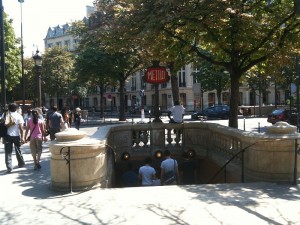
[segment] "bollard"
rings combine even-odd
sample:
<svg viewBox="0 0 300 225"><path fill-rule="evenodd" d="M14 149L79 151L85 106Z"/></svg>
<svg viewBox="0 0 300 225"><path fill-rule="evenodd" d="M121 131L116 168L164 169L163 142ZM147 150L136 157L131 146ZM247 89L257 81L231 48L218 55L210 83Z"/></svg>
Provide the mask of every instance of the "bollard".
<svg viewBox="0 0 300 225"><path fill-rule="evenodd" d="M244 119L244 132L246 130L245 125L245 116Z"/></svg>
<svg viewBox="0 0 300 225"><path fill-rule="evenodd" d="M258 133L260 133L260 122L258 122Z"/></svg>

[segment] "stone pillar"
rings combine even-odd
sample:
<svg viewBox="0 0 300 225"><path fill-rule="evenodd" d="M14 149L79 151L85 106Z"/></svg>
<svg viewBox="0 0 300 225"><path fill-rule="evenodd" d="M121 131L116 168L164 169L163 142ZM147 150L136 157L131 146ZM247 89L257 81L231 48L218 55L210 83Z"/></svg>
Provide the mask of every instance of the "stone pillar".
<svg viewBox="0 0 300 225"><path fill-rule="evenodd" d="M275 125L268 127L266 133L262 137L257 140L257 144L246 150L245 155L245 172L246 182L261 181L291 183L298 183L300 172L300 159L295 150L296 144L300 136L300 134L296 132L296 127L292 126L285 122L277 122Z"/></svg>
<svg viewBox="0 0 300 225"><path fill-rule="evenodd" d="M63 191L70 190L70 179L69 175L71 175L72 189L76 191L94 188L97 187L107 187L111 182L107 171L108 165L107 155L108 151L105 145L98 140L89 138L85 138L86 134L85 133L74 128L69 128L62 132L56 134L56 141L54 141L50 144L51 160L51 186L54 190ZM69 165L67 162L68 157L67 153L69 149L70 153L70 174L69 171Z"/></svg>

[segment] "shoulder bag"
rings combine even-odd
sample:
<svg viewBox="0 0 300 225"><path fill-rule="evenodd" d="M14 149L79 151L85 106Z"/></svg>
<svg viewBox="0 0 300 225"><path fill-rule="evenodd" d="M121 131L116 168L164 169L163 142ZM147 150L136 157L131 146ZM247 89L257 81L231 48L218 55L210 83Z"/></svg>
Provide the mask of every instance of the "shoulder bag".
<svg viewBox="0 0 300 225"><path fill-rule="evenodd" d="M27 139L27 141L30 141L31 136L36 127L38 123L36 124L35 125L32 131L30 131L30 135L29 136Z"/></svg>
<svg viewBox="0 0 300 225"><path fill-rule="evenodd" d="M6 137L7 135L7 127L5 125L5 121L6 113L4 113L3 118L0 118L0 137Z"/></svg>
<svg viewBox="0 0 300 225"><path fill-rule="evenodd" d="M164 180L164 184L167 185L173 184L177 179L176 174L175 159L174 160L174 170L169 172L165 174L165 178L167 179Z"/></svg>

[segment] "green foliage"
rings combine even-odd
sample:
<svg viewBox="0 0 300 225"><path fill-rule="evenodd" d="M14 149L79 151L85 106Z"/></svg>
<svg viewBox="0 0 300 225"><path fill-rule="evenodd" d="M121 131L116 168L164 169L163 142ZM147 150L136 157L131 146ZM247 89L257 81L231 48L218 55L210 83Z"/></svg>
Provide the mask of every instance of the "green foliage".
<svg viewBox="0 0 300 225"><path fill-rule="evenodd" d="M8 20L8 16L4 13L4 29L5 49L5 53L6 85L6 90L11 92L12 93L11 98L15 98L14 93L18 91L15 89L17 86L21 81L22 72L21 67L21 50L19 46L20 40L16 39L14 31L12 25L12 20Z"/></svg>
<svg viewBox="0 0 300 225"><path fill-rule="evenodd" d="M221 67L216 66L206 61L201 60L203 61L195 67L199 68L198 71L191 74L195 79L196 77L197 81L201 83L201 87L204 92L209 91L216 90L220 91L220 92L229 88L230 78L229 73L226 71Z"/></svg>
<svg viewBox="0 0 300 225"><path fill-rule="evenodd" d="M75 78L73 70L74 62L74 55L65 49L60 47L55 47L46 50L45 54L43 55L42 70L42 90L51 96L66 95L72 93L74 86Z"/></svg>
<svg viewBox="0 0 300 225"><path fill-rule="evenodd" d="M205 0L201 1L195 0L175 0L161 1L151 0L147 1L141 0L131 0L125 1L117 0L111 2L109 9L114 12L114 27L124 42L128 40L133 41L141 46L150 46L146 49L156 55L158 49L168 53L167 42L169 47L176 46L179 55L184 55L183 61L194 58L205 60L229 72L231 80L230 118L228 126L237 127L237 110L239 99L239 85L241 77L254 66L265 61L269 58L280 53L282 49L299 48L299 32L300 24L294 10L292 1L272 1L271 5L264 1L246 1L234 0L230 1L218 0ZM100 6L102 1L98 1ZM155 43L153 47L150 43Z"/></svg>

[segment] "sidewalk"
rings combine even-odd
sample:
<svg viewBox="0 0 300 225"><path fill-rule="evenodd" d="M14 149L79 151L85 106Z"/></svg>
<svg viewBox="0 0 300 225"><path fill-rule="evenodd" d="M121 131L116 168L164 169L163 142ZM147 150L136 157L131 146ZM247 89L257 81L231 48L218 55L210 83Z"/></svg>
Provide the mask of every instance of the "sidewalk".
<svg viewBox="0 0 300 225"><path fill-rule="evenodd" d="M240 224L263 225L272 224L276 225L283 224L300 224L300 186L279 185L268 183L229 184L147 187L103 189L96 189L84 192L64 193L51 191L51 183L49 143L45 143L41 162L42 170L33 171L33 163L28 144L22 146L26 164L25 168L15 168L11 174L5 174L6 169L4 163L3 145L0 145L0 178L1 182L0 189L0 225L7 225L39 225L66 224L70 225L77 224L96 224L115 225L119 224L138 225L146 224L171 225L183 224L196 225L200 224L209 225ZM86 128L90 136L95 128ZM16 158L13 156L13 165L16 165Z"/></svg>

